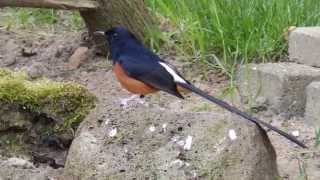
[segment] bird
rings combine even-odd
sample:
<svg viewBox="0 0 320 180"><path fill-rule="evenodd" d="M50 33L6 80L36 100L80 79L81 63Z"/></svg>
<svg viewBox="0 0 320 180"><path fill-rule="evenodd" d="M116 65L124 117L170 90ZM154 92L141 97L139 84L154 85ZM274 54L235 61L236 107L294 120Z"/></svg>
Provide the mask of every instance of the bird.
<svg viewBox="0 0 320 180"><path fill-rule="evenodd" d="M135 35L126 28L122 26L118 26L105 30L98 30L93 33L96 35L100 35L104 36L112 61L114 74L124 89L134 94L142 95L143 96L160 91L163 91L182 99L184 98L180 90L183 89L192 92L213 103L227 110L232 113L236 114L251 122L255 123L259 128L263 126L272 130L294 143L303 148L307 148L307 146L296 138L280 129L249 114L233 106L226 102L208 94L191 83L187 80L178 72L176 68L162 59L155 53L144 45Z"/></svg>

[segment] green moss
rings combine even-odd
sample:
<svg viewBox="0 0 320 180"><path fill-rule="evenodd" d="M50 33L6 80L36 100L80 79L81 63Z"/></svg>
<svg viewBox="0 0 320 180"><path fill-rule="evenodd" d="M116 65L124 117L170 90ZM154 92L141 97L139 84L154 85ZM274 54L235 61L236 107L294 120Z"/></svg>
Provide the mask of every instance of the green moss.
<svg viewBox="0 0 320 180"><path fill-rule="evenodd" d="M69 82L55 82L47 79L43 79L32 81L28 80L26 74L19 72L14 72L4 69L0 69L0 101L7 103L11 103L20 105L24 107L28 110L35 113L44 114L48 117L53 119L58 122L55 128L61 130L77 126L82 121L89 111L94 107L95 97L86 90L83 86Z"/></svg>

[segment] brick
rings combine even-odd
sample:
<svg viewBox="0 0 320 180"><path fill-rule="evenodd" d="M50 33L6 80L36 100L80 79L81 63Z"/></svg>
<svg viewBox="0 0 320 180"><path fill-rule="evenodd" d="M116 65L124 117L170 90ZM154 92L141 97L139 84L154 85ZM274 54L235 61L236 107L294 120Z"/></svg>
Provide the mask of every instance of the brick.
<svg viewBox="0 0 320 180"><path fill-rule="evenodd" d="M264 64L251 64L242 66L239 70L237 76L237 82L241 97L252 105L256 99L265 99L267 107L277 114L281 114L288 117L296 115L303 116L305 108L306 97L305 92L306 87L313 81L320 80L320 69L304 65L293 63L268 63Z"/></svg>
<svg viewBox="0 0 320 180"><path fill-rule="evenodd" d="M309 124L318 127L320 127L320 82L314 82L307 86L306 95L307 98L306 103L305 118Z"/></svg>
<svg viewBox="0 0 320 180"><path fill-rule="evenodd" d="M320 67L320 27L300 27L291 31L289 37L289 55L290 61L296 62L302 64L308 65L316 67Z"/></svg>

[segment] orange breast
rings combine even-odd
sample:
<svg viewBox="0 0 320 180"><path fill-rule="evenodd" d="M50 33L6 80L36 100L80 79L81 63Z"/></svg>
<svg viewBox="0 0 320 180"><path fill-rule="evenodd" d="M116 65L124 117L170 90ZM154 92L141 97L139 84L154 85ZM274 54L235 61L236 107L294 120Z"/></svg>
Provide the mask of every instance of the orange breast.
<svg viewBox="0 0 320 180"><path fill-rule="evenodd" d="M142 82L128 76L121 66L120 64L116 63L113 68L113 72L114 72L116 77L120 83L123 87L124 88L130 92L135 94L139 94L144 95L158 91L158 90Z"/></svg>

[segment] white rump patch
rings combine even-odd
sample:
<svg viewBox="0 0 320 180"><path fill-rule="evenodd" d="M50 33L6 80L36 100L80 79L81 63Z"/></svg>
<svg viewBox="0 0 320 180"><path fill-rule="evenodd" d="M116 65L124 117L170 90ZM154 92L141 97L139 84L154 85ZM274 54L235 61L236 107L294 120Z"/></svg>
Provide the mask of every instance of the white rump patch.
<svg viewBox="0 0 320 180"><path fill-rule="evenodd" d="M163 62L159 62L159 64L165 68L172 76L175 82L184 83L186 83L186 81L173 70L170 66Z"/></svg>

